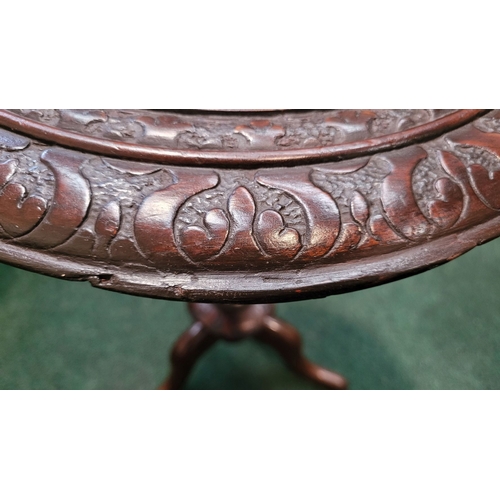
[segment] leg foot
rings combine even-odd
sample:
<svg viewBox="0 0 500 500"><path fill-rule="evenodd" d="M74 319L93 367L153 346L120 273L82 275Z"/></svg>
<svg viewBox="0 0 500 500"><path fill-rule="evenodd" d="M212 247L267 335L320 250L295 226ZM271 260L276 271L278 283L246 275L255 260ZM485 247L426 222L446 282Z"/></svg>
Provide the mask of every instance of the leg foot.
<svg viewBox="0 0 500 500"><path fill-rule="evenodd" d="M266 316L263 329L255 335L256 339L269 345L278 351L290 368L295 372L331 389L347 389L348 383L344 377L337 373L321 367L307 360L302 353L302 344L300 336L296 329L283 321L271 316Z"/></svg>
<svg viewBox="0 0 500 500"><path fill-rule="evenodd" d="M196 321L187 331L182 334L175 344L171 352L170 358L171 362L171 374L159 388L165 390L180 389L187 378L198 358L206 351L217 341L217 337L211 334L200 321Z"/></svg>

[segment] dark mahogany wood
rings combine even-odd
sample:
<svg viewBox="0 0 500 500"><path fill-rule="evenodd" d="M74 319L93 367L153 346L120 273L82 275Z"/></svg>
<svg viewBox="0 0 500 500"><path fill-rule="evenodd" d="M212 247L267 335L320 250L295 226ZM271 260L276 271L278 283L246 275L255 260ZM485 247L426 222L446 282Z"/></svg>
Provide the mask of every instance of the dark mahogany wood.
<svg viewBox="0 0 500 500"><path fill-rule="evenodd" d="M277 350L291 370L330 389L346 389L348 384L343 376L314 364L306 359L302 352L302 344L300 336L295 328L274 316L274 306L267 304L245 305L222 305L198 303L189 304L189 309L195 320L193 324L177 341L171 353L171 374L159 389L180 389L188 376L197 359L209 349L217 340L222 339L228 341L239 341L246 338L253 338L258 341L265 343Z"/></svg>
<svg viewBox="0 0 500 500"><path fill-rule="evenodd" d="M14 110L0 112L0 259L8 263L66 279L86 280L101 288L147 296L190 301L253 303L306 299L368 287L415 273L450 260L499 234L500 143L499 112L475 110L324 110L249 112L113 110Z"/></svg>
<svg viewBox="0 0 500 500"><path fill-rule="evenodd" d="M188 110L0 110L0 261L63 279L85 280L100 288L149 297L221 304L257 304L306 299L370 287L430 269L500 235L500 110L262 110L258 111ZM193 326L176 351L186 367L205 348L204 333ZM269 328L265 340L288 353L280 339L294 336L284 328L279 336ZM289 363L307 373L305 361L293 362Z"/></svg>
<svg viewBox="0 0 500 500"><path fill-rule="evenodd" d="M19 110L15 111L0 110L0 124L45 141L102 155L178 165L207 165L238 168L257 165L290 165L337 160L372 153L423 141L465 124L482 114L482 110L329 110L298 112L231 113L219 114L160 112L149 110Z"/></svg>

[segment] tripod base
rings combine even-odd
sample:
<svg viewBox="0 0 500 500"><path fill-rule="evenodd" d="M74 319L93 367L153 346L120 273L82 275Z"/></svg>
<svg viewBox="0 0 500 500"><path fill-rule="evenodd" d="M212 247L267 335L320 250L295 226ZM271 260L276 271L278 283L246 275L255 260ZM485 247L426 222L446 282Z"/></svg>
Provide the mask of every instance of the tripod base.
<svg viewBox="0 0 500 500"><path fill-rule="evenodd" d="M171 372L169 377L158 389L180 389L185 381L198 358L218 340L236 341L251 337L269 345L278 351L291 370L330 389L347 389L347 380L339 374L323 368L308 361L302 354L302 344L300 336L295 328L274 316L274 306L265 304L245 305L226 305L195 303L189 305L189 309L195 320L193 324L176 342L171 353Z"/></svg>

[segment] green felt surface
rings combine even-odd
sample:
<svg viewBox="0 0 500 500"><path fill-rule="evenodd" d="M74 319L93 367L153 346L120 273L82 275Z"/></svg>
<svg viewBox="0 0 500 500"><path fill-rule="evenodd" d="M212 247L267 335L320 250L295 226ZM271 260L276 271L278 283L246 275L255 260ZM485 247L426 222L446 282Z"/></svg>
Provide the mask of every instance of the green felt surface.
<svg viewBox="0 0 500 500"><path fill-rule="evenodd" d="M414 277L368 290L317 300L278 305L278 314L295 325L302 332L307 355L314 361L343 373L350 381L352 389L500 389L500 239L476 249L448 264ZM190 321L184 304L129 296L95 289L85 283L67 282L0 265L0 389L152 389L161 382L167 370L167 353L180 332L188 326ZM192 389L316 389L315 385L296 376L287 370L276 353L267 347L249 340L233 344L220 342L199 361L186 386Z"/></svg>

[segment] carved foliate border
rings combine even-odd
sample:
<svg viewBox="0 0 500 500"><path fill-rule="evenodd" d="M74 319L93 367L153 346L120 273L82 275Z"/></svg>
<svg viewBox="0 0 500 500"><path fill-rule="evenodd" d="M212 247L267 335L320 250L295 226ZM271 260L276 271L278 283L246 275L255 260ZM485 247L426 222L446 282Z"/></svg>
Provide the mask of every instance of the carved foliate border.
<svg viewBox="0 0 500 500"><path fill-rule="evenodd" d="M152 145L181 150L238 150L283 150L327 146L382 136L408 130L450 115L457 110L376 109L372 110L317 110L241 113L219 112L194 113L189 111L117 110L95 109L91 110L67 109L20 109L11 111L17 115L43 124L97 138L122 141L134 144Z"/></svg>
<svg viewBox="0 0 500 500"><path fill-rule="evenodd" d="M47 145L3 129L0 134L0 245L4 260L26 267L33 266L21 256L28 255L38 271L66 277L106 276L93 284L129 292L163 297L199 300L221 300L249 300L267 293L267 298L305 298L321 289L322 294L367 286L368 263L385 262L387 280L456 256L485 239L500 235L500 114L495 111L434 141L347 161L297 167L232 170L213 168L187 168L109 158ZM477 241L457 241L452 235L477 234ZM434 255L423 255L412 261L422 248L439 248ZM332 280L326 283L317 277L320 270ZM226 284L216 292L211 287L222 282ZM399 256L391 266L389 256ZM446 240L447 248L438 245ZM331 277L338 269L342 274Z"/></svg>
<svg viewBox="0 0 500 500"><path fill-rule="evenodd" d="M283 111L271 113L239 113L207 114L199 112L189 113L143 110L0 110L0 125L41 140L80 150L107 156L185 166L211 165L215 168L252 168L281 165L292 166L351 158L424 141L463 125L484 114L487 110L321 110Z"/></svg>

